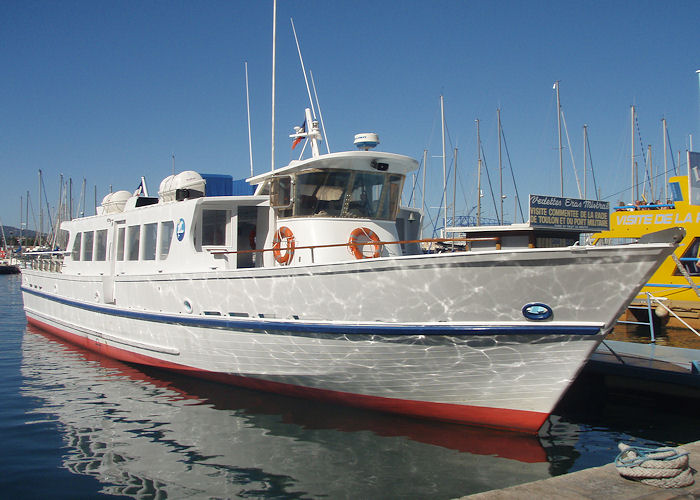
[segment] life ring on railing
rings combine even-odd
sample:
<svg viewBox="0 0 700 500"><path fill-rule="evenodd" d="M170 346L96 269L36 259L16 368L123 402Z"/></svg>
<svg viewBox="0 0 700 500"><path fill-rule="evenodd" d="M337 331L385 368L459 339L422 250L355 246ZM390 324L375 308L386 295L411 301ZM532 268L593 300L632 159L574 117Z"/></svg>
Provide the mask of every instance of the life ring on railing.
<svg viewBox="0 0 700 500"><path fill-rule="evenodd" d="M6 258L6 252L4 250L0 250L0 259L2 259Z"/></svg>
<svg viewBox="0 0 700 500"><path fill-rule="evenodd" d="M354 255L356 259L373 258L379 257L381 252L381 246L379 238L371 229L364 227L359 227L352 231L348 243L350 251ZM374 244L374 252L371 256L365 255L361 247L370 244Z"/></svg>
<svg viewBox="0 0 700 500"><path fill-rule="evenodd" d="M284 265L290 263L294 254L295 246L295 239L293 233L288 227L282 225L276 232L273 241L273 253L275 260L279 263ZM282 240L286 240L286 244L284 248L284 253L282 253Z"/></svg>
<svg viewBox="0 0 700 500"><path fill-rule="evenodd" d="M250 249L255 250L256 248L256 230L252 229L249 234L249 241Z"/></svg>

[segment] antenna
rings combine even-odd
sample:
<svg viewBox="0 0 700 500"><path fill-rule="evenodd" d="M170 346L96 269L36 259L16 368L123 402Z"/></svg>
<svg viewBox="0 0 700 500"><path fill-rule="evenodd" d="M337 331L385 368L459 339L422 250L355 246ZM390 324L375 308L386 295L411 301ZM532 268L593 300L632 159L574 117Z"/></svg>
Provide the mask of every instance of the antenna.
<svg viewBox="0 0 700 500"><path fill-rule="evenodd" d="M311 107L312 115L313 119L317 118L311 94L307 76L300 48L300 46L294 24L292 17L290 19L296 44L303 73L307 91Z"/></svg>
<svg viewBox="0 0 700 500"><path fill-rule="evenodd" d="M250 112L249 93L248 72L248 68L247 61L244 62L245 68L246 96L247 110L248 134L249 150L250 168L250 172L251 178L253 175L253 161L252 146L251 131Z"/></svg>
<svg viewBox="0 0 700 500"><path fill-rule="evenodd" d="M330 155L330 149L327 138L326 131L321 110L320 104L316 90L315 84L312 71L310 70L309 72L311 80L317 107L318 108L320 121L323 132L324 140L326 144L327 151Z"/></svg>

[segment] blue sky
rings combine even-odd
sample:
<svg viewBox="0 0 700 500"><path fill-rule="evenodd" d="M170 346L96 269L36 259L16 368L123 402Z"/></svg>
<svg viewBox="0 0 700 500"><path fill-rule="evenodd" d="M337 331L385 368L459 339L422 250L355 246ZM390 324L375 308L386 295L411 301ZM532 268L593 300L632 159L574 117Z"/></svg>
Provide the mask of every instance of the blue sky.
<svg viewBox="0 0 700 500"><path fill-rule="evenodd" d="M294 17L307 69L313 71L332 152L351 149L354 133L373 131L380 135L380 149L420 158L424 149L429 149L427 207L440 205L442 185L439 96L444 94L449 148L459 148L457 213L466 214L476 203L476 119L480 118L482 141L494 189L498 193L496 111L500 107L504 133L523 207L528 194L560 194L554 80L560 80L562 105L581 184L583 175L582 125L587 123L595 177L602 197L612 203L630 199L630 104L637 105L642 145L652 144L655 170L663 166L661 117L666 117L675 158L680 149L684 160L691 133L700 151L699 36L700 3L696 1L555 1L296 1L278 0L276 167L293 159L287 135L302 122L307 96L289 20ZM0 216L6 225L19 226L20 198L28 189L37 212L37 170L42 169L52 211L58 201L59 174L73 178L75 199L85 177L90 214L96 185L99 200L112 188L134 190L144 174L152 192L171 171L171 154L175 154L175 169L246 177L250 172L243 63L248 60L255 174L270 168L270 97L272 1L8 1L0 2L0 60L1 68L0 172L7 185L0 202ZM578 197L568 145L565 150L565 195ZM512 219L515 205L509 170L504 173L505 219ZM493 201L485 199L486 215L494 216Z"/></svg>

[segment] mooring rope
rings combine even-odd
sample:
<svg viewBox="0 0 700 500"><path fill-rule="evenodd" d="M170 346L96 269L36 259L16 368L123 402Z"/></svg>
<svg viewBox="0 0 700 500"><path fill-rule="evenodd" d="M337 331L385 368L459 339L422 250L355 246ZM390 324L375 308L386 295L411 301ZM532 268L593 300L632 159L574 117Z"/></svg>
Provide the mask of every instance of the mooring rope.
<svg viewBox="0 0 700 500"><path fill-rule="evenodd" d="M666 488L675 488L688 486L694 483L692 470L689 466L689 453L682 448L656 448L634 447L621 443L617 447L621 450L615 460L616 467L621 476L650 485Z"/></svg>

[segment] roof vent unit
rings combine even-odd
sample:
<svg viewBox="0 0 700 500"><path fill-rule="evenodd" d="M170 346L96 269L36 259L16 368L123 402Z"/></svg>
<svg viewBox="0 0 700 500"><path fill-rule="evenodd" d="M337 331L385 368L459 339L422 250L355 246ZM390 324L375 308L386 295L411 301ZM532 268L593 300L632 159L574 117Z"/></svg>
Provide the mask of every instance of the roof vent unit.
<svg viewBox="0 0 700 500"><path fill-rule="evenodd" d="M193 171L184 171L178 174L168 176L160 183L159 192L159 197L161 202L179 201L187 199L196 198L204 196L206 182L201 175Z"/></svg>
<svg viewBox="0 0 700 500"><path fill-rule="evenodd" d="M103 199L101 205L103 214L110 214L119 213L123 211L127 201L132 196L129 191L123 190L107 194Z"/></svg>
<svg viewBox="0 0 700 500"><path fill-rule="evenodd" d="M377 133L362 133L355 135L354 143L357 148L361 150L368 151L376 147L379 143L379 139Z"/></svg>

